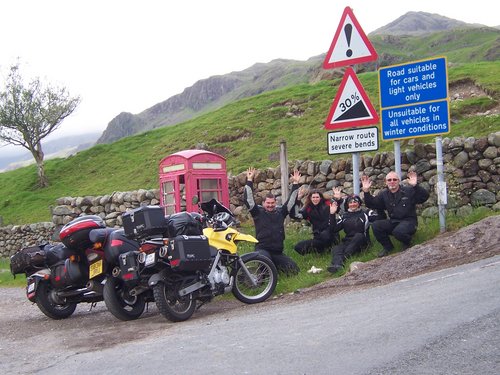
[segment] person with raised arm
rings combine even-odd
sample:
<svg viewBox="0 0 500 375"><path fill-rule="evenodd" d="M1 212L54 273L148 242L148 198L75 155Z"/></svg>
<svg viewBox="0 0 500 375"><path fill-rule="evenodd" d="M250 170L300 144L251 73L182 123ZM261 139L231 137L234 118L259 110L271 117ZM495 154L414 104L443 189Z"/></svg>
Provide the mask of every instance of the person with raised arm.
<svg viewBox="0 0 500 375"><path fill-rule="evenodd" d="M275 197L272 193L268 193L265 197L262 205L256 205L253 194L253 182L256 170L251 166L246 173L247 180L244 192L244 201L253 219L256 232L256 237L259 242L256 245L256 251L266 256L273 261L279 271L281 271L288 275L293 275L299 273L299 267L290 257L284 254L284 245L285 235L284 220L291 210L297 198L298 188L298 184L301 174L295 170L291 177L292 183L292 188L289 199L281 206L277 206Z"/></svg>
<svg viewBox="0 0 500 375"><path fill-rule="evenodd" d="M365 204L368 208L384 210L389 214L387 219L374 221L372 225L374 235L378 242L382 245L383 249L378 255L380 258L387 255L395 248L389 236L392 235L402 243L402 252L411 246L411 240L417 229L418 222L416 211L416 205L423 203L429 198L429 192L418 184L417 175L415 172L408 172L407 185L401 185L399 177L396 172L390 171L385 178L386 188L381 191L375 196L371 195L370 191L372 183L371 179L365 175L362 176L362 190L364 193Z"/></svg>

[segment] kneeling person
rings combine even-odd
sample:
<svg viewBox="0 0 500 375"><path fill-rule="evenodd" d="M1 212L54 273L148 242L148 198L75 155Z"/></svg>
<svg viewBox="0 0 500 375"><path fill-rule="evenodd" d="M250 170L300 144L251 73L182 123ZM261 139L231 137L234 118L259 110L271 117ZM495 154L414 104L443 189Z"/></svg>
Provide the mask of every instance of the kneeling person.
<svg viewBox="0 0 500 375"><path fill-rule="evenodd" d="M247 181L244 192L244 201L254 221L256 233L256 238L260 242L256 244L256 251L266 256L272 260L278 270L292 275L299 273L299 267L292 259L284 254L284 243L285 236L284 221L297 197L298 182L300 178L300 173L296 170L292 177L292 190L289 200L282 206L276 206L276 199L271 193L266 196L262 206L256 204L253 195L253 180L255 173L254 167L247 170Z"/></svg>
<svg viewBox="0 0 500 375"><path fill-rule="evenodd" d="M363 200L357 195L352 195L345 198L344 212L337 221L336 215L339 206L336 201L332 201L330 208L330 223L332 232L337 232L343 229L345 233L345 237L343 238L341 243L333 247L332 252L333 259L331 265L327 267L329 272L334 273L343 268L345 259L355 254L360 252L369 244L368 234L370 217L368 212L360 208Z"/></svg>

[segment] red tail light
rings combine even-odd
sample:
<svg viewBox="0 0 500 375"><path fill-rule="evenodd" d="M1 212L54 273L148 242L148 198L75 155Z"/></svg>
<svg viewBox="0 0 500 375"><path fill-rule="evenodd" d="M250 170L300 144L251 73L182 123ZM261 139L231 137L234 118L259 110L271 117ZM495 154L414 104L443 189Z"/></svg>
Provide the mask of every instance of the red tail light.
<svg viewBox="0 0 500 375"><path fill-rule="evenodd" d="M111 246L119 246L123 245L123 241L122 240L114 239L111 242Z"/></svg>
<svg viewBox="0 0 500 375"><path fill-rule="evenodd" d="M134 278L134 274L132 273L126 273L122 275L122 279L125 280L130 280Z"/></svg>

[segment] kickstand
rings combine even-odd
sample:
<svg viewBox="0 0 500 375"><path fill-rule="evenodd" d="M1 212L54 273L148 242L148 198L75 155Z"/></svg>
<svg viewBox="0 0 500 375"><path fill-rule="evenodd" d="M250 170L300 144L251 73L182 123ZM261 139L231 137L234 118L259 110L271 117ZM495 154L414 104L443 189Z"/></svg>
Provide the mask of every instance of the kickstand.
<svg viewBox="0 0 500 375"><path fill-rule="evenodd" d="M97 302L92 302L90 305L90 307L88 311L91 312L89 311L93 311L92 310L97 304Z"/></svg>

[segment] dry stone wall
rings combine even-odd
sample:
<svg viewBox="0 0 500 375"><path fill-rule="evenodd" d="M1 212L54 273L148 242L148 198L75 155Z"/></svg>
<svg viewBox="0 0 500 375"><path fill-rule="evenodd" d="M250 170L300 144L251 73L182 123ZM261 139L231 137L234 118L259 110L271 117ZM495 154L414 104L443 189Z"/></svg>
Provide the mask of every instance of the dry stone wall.
<svg viewBox="0 0 500 375"><path fill-rule="evenodd" d="M483 206L500 211L500 131L483 138L444 138L442 143L445 179L447 183L448 198L447 211L464 213L473 206ZM131 192L117 192L107 195L92 197L64 197L57 200L56 205L52 210L52 223L41 223L29 225L0 228L0 256L8 256L23 246L51 239L61 226L78 216L92 214L101 216L109 227L118 227L122 225L121 216L125 211L144 205L159 205L159 190L141 190ZM334 187L341 186L344 193L348 194L353 192L353 175L351 158L314 161L295 161L289 165L290 172L297 168L302 175L300 183L322 190L328 198ZM430 197L418 210L422 216L437 216L437 200L435 189L437 182L436 153L435 144L424 144L412 139L407 145L400 147L406 149L402 154L401 167L404 180L408 171L413 170L417 172L420 184L430 192ZM385 174L394 169L395 157L393 152L382 152L373 156L361 155L360 166L360 174L368 175L372 179L375 192L384 187ZM257 203L261 203L262 199L269 191L281 199L281 175L279 167L259 170L254 179L255 194ZM243 192L246 181L246 172L229 177L230 200L231 210L243 221L250 218L243 204Z"/></svg>

